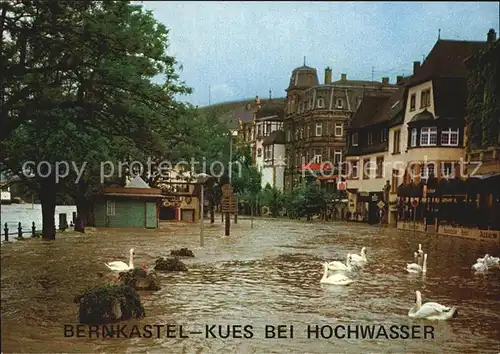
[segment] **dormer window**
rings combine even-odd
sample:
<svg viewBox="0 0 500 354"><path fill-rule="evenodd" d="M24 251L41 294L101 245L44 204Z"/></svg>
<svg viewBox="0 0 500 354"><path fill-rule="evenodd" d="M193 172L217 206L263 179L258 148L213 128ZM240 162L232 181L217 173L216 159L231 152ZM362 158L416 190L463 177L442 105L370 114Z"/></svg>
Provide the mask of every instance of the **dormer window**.
<svg viewBox="0 0 500 354"><path fill-rule="evenodd" d="M339 109L343 108L343 100L339 98L338 100L337 98L336 107L337 108L341 108Z"/></svg>
<svg viewBox="0 0 500 354"><path fill-rule="evenodd" d="M367 145L372 145L373 141L373 137L372 132L368 132L367 141Z"/></svg>
<svg viewBox="0 0 500 354"><path fill-rule="evenodd" d="M358 133L356 132L352 134L351 138L352 142L352 146L358 146Z"/></svg>
<svg viewBox="0 0 500 354"><path fill-rule="evenodd" d="M324 102L324 98L318 98L317 103L317 107L320 108L324 108L325 104Z"/></svg>

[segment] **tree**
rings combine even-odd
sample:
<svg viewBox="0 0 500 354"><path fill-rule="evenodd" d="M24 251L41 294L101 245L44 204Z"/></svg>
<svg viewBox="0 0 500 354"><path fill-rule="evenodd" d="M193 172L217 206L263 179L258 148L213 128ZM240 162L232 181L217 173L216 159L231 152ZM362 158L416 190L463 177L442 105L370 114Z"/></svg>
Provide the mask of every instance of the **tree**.
<svg viewBox="0 0 500 354"><path fill-rule="evenodd" d="M283 193L275 187L271 187L268 183L265 188L260 191L259 195L259 199L265 207L266 205L269 209L269 211L273 217L277 217L279 213L283 208L285 204L285 199Z"/></svg>
<svg viewBox="0 0 500 354"><path fill-rule="evenodd" d="M305 216L309 220L315 215L324 212L326 208L327 202L330 198L328 194L318 186L314 184L308 184L294 189L291 193L285 196L285 204L287 211L291 217L299 218Z"/></svg>
<svg viewBox="0 0 500 354"><path fill-rule="evenodd" d="M116 163L126 157L133 156L143 160L147 155L161 156L165 151L165 136L172 145L176 140L175 128L188 109L173 99L174 95L187 93L191 91L180 81L175 71L176 59L167 55L168 29L154 19L151 13L127 1L65 2L37 1L24 1L20 3L5 2L1 4L0 25L7 38L2 44L2 60L0 160L7 170L20 176L31 188L39 193L43 217L43 238L55 239L55 226L54 219L56 194L70 191L75 198L80 225L88 208L88 194L99 185L96 181L102 160ZM58 181L56 171L57 161L69 161L80 167L87 163L79 182L75 184L78 174L71 169L64 179ZM33 178L27 177L23 166L26 161L45 162L42 168L33 170ZM161 84L152 83L152 77L160 77L165 81Z"/></svg>
<svg viewBox="0 0 500 354"><path fill-rule="evenodd" d="M252 156L250 147L245 145L236 145L233 153L232 184L235 193L237 193L241 196L246 194L256 196L261 189L261 174L256 167L252 166Z"/></svg>

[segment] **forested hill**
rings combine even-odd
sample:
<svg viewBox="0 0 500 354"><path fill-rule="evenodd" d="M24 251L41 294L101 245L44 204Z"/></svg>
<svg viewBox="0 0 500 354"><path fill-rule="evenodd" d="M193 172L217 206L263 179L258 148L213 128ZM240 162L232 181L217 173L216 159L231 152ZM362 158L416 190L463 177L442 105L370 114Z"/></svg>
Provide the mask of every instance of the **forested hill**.
<svg viewBox="0 0 500 354"><path fill-rule="evenodd" d="M238 112L245 110L246 104L251 104L252 110L255 103L255 98L246 100L239 101L235 101L220 103L208 106L200 107L199 110L203 113L214 113L221 120L226 122L230 125L234 124L233 120L237 115ZM282 98L273 98L272 101L279 101L284 102L286 98L280 97ZM270 99L261 99L261 105L264 105Z"/></svg>

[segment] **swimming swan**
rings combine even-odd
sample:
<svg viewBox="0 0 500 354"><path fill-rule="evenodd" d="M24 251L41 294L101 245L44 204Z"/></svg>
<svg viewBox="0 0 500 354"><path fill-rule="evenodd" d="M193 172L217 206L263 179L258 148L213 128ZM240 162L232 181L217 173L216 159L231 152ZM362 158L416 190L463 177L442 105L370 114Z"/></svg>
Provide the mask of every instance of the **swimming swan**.
<svg viewBox="0 0 500 354"><path fill-rule="evenodd" d="M422 249L422 245L420 243L419 246L418 251L417 251L419 255L423 255L423 253L424 253Z"/></svg>
<svg viewBox="0 0 500 354"><path fill-rule="evenodd" d="M470 267L477 272L486 272L488 269L488 262L484 260L482 262L478 262Z"/></svg>
<svg viewBox="0 0 500 354"><path fill-rule="evenodd" d="M406 270L410 273L426 273L427 269L426 264L427 266L427 254L424 254L423 266L421 266L418 264L417 263L407 264Z"/></svg>
<svg viewBox="0 0 500 354"><path fill-rule="evenodd" d="M353 280L340 273L335 273L332 275L328 276L328 264L326 261L324 264L323 262L324 270L323 277L321 278L320 283L326 284L337 285L344 285L346 286L354 282Z"/></svg>
<svg viewBox="0 0 500 354"><path fill-rule="evenodd" d="M362 247L361 251L361 255L355 254L351 254L351 262L367 262L366 253L366 247Z"/></svg>
<svg viewBox="0 0 500 354"><path fill-rule="evenodd" d="M444 306L435 302L428 302L422 305L422 300L420 291L416 290L416 301L415 306L410 309L407 315L412 318L424 319L433 320L446 320L450 319L458 314L456 307L450 307Z"/></svg>
<svg viewBox="0 0 500 354"><path fill-rule="evenodd" d="M328 269L334 271L339 271L337 270L344 271L352 271L353 269L352 265L351 264L351 255L349 254L348 253L346 262L345 264L339 261L335 261L331 262L328 263Z"/></svg>
<svg viewBox="0 0 500 354"><path fill-rule="evenodd" d="M129 264L128 265L124 262L122 261L116 261L110 262L105 264L108 268L114 271L125 271L130 270L134 268L133 262L134 250L132 247L129 252L130 252Z"/></svg>
<svg viewBox="0 0 500 354"><path fill-rule="evenodd" d="M485 264L489 267L487 268L494 267L499 267L500 265L500 258L498 257L493 257L488 254L486 254L483 258L479 258L477 259L477 263L487 263Z"/></svg>

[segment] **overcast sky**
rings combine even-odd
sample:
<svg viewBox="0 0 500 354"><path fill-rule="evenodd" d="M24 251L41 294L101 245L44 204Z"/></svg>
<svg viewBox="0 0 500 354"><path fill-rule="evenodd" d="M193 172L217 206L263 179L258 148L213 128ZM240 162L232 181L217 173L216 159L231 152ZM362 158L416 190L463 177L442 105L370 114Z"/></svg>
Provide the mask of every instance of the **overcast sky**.
<svg viewBox="0 0 500 354"><path fill-rule="evenodd" d="M144 1L143 6L153 11L156 18L170 29L170 52L183 66L181 77L195 92L182 99L202 107L209 104L209 85L211 104L256 97L268 98L270 88L274 97L284 97L292 69L302 65L305 55L307 65L317 68L320 82L324 79L324 67L329 66L333 69L333 80L340 78L340 73L347 73L348 79L371 80L373 67L375 80L388 75L393 83L397 75L411 74L413 61L422 60L423 55L427 55L437 40L440 28L442 39L465 40L486 40L487 31L493 27L499 33L499 2L419 3L325 2L153 2Z"/></svg>

